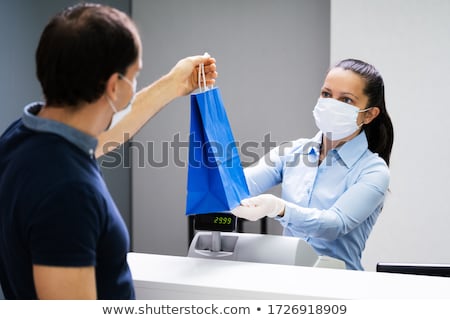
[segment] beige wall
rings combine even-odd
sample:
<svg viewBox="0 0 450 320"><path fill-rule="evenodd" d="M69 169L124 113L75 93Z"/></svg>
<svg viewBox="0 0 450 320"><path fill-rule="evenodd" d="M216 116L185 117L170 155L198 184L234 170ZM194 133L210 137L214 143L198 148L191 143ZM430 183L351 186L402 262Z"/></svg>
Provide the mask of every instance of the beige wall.
<svg viewBox="0 0 450 320"><path fill-rule="evenodd" d="M386 91L387 107L393 120L395 135L391 164L391 194L368 242L366 250L363 255L363 264L367 270L374 270L377 262L450 263L450 251L447 246L450 242L450 175L449 156L450 101L448 96L450 91L450 0L382 0L372 1L350 0L331 0L331 63L350 56L360 58L374 64L384 76Z"/></svg>

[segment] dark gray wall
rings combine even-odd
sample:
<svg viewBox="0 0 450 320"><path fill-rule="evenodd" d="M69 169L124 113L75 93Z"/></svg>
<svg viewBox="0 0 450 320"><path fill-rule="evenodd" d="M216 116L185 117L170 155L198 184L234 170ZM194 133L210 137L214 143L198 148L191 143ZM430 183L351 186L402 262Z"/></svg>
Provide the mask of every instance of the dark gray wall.
<svg viewBox="0 0 450 320"><path fill-rule="evenodd" d="M36 78L34 56L41 32L50 18L55 14L68 6L78 2L66 0L14 0L14 1L0 1L0 41L1 45L0 54L0 95L2 102L0 109L0 132L4 131L11 122L21 116L23 108L27 103L43 99L39 83ZM104 177L117 204L128 226L131 224L130 203L130 168L119 167L114 169L103 169ZM108 4L125 12L129 13L131 8L131 0L96 1L96 2Z"/></svg>
<svg viewBox="0 0 450 320"><path fill-rule="evenodd" d="M185 56L208 51L217 58L220 76L217 84L221 89L236 140L242 143L250 141L259 143L253 152L263 155L262 142L267 133L276 144L303 136L311 136L316 131L312 119L312 110L329 63L330 17L330 0L237 0L231 1L207 0L152 0L109 0L100 2L109 4L126 12L130 10L140 29L144 44L144 69L139 80L140 87L153 81L169 70L177 60ZM187 221L184 215L186 176L187 169L174 163L173 150L169 150L169 165L161 168L146 164L143 168L139 168L139 154L137 144L153 145L153 161L160 161L163 142L172 142L178 133L181 141L187 141L189 121L189 100L187 96L172 103L143 128L131 145L133 153L133 176L128 167L103 170L112 194L128 225L131 226L135 251L180 255L185 255L187 246ZM52 15L78 1L54 0L17 0L0 2L0 65L0 94L2 101L0 112L0 132L4 131L10 122L20 116L25 104L42 98L40 87L35 75L34 54L42 29ZM133 178L133 221L131 220L130 183ZM180 159L186 163L188 149L180 148ZM270 232L278 233L277 225L268 227ZM242 157L243 162L253 161L252 157ZM253 230L249 224L245 230ZM126 160L129 152L123 153Z"/></svg>
<svg viewBox="0 0 450 320"><path fill-rule="evenodd" d="M50 18L55 14L66 7L78 2L66 0L42 0L38 1L28 0L16 0L14 1L1 1L0 6L0 41L2 48L0 52L1 71L0 76L0 95L2 99L2 106L0 110L0 132L3 132L12 121L21 116L23 108L27 103L38 100L43 100L39 83L35 75L35 65L34 56L41 32ZM105 179L115 200L129 227L130 223L130 169L122 167L112 169L103 169ZM131 0L96 1L107 4L129 13L131 8Z"/></svg>
<svg viewBox="0 0 450 320"><path fill-rule="evenodd" d="M216 58L219 71L217 85L221 90L223 99L236 140L242 144L249 141L255 142L259 145L250 151L262 156L264 137L270 134L271 140L277 144L302 137L310 137L316 132L312 112L329 65L330 31L330 0L227 0L173 0L155 1L133 0L132 16L140 29L144 48L143 58L144 68L139 79L141 85L152 81L168 71L171 66L182 57L207 51ZM133 238L135 251L174 255L185 255L187 251L188 229L185 215L187 147L170 148L177 135L182 142L188 142L189 122L189 97L183 97L173 102L148 123L133 140L132 196L133 214ZM268 228L274 234L280 231L277 224ZM246 156L241 161L248 162L256 159ZM244 230L259 230L249 224ZM160 165L165 158L167 163ZM176 162L181 159L182 165Z"/></svg>

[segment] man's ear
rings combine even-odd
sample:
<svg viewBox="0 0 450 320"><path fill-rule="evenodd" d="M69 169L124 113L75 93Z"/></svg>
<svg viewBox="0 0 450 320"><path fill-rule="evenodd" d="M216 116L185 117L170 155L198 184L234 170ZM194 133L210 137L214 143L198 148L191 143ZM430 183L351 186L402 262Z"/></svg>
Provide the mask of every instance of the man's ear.
<svg viewBox="0 0 450 320"><path fill-rule="evenodd" d="M374 120L380 113L380 108L377 106L372 107L372 108L365 112L364 123L364 124L368 124Z"/></svg>
<svg viewBox="0 0 450 320"><path fill-rule="evenodd" d="M117 73L113 73L108 79L106 83L105 92L106 96L110 98L112 101L116 101L117 99L117 90L119 78L119 74Z"/></svg>

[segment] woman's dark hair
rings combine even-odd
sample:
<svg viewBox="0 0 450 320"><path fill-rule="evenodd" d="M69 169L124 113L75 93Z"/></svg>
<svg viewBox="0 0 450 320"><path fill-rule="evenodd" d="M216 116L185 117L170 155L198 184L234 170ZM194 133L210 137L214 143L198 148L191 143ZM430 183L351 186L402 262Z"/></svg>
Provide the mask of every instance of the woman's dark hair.
<svg viewBox="0 0 450 320"><path fill-rule="evenodd" d="M47 105L56 106L76 106L83 102L91 103L99 99L105 90L106 83L110 76L116 72L125 74L127 68L137 60L139 51L136 26L126 14L109 6L83 3L66 9L54 17L45 28L41 36L36 53L37 76L41 84Z"/></svg>
<svg viewBox="0 0 450 320"><path fill-rule="evenodd" d="M347 59L341 61L334 66L336 68L341 68L345 70L350 70L359 75L365 82L364 94L366 94L368 98L368 103L367 108L377 106L380 110L380 114L368 124L367 124L362 127L366 134L368 141L368 146L371 151L378 154L389 165L394 136L393 127L390 117L386 109L384 86L383 80L379 72L371 65L360 60L352 59Z"/></svg>

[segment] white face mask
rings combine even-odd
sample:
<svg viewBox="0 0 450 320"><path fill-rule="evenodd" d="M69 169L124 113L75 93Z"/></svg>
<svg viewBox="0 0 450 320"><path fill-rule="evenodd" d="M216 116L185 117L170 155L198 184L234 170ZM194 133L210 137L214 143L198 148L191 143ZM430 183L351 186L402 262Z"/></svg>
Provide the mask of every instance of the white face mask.
<svg viewBox="0 0 450 320"><path fill-rule="evenodd" d="M372 108L369 108L362 110L349 104L340 101L332 98L319 98L317 103L313 111L313 113L317 127L321 130L323 134L328 135L333 141L342 139L349 136L357 131L361 127L363 123L359 125L357 123L357 117L360 112L364 112L369 110Z"/></svg>
<svg viewBox="0 0 450 320"><path fill-rule="evenodd" d="M125 80L128 84L132 87L133 93L132 97L126 107L119 111L117 111L117 109L113 103L109 98L110 97L106 97L109 104L114 113L110 124L107 130L111 129L118 123L128 114L130 113L132 109L132 105L135 99L136 93L136 87L137 83L136 81L132 82L124 76L120 75L121 79Z"/></svg>

